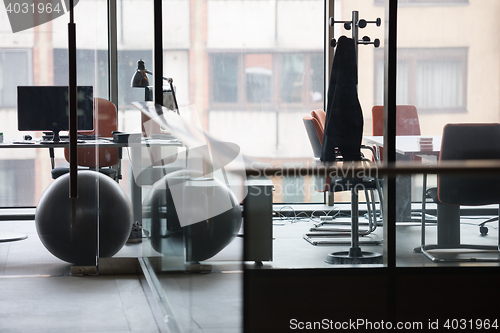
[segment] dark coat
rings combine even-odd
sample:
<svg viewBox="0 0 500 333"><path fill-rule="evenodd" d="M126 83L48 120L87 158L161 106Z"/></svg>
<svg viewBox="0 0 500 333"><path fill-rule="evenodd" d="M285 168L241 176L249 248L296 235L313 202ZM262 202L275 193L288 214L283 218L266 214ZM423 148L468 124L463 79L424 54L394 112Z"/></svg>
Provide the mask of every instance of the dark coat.
<svg viewBox="0 0 500 333"><path fill-rule="evenodd" d="M357 67L354 40L341 35L338 41L332 67L328 93L327 113L320 161L335 161L335 147L339 147L338 148L343 157L344 161L357 161L361 160L361 153L360 153L363 129L363 116L357 93Z"/></svg>

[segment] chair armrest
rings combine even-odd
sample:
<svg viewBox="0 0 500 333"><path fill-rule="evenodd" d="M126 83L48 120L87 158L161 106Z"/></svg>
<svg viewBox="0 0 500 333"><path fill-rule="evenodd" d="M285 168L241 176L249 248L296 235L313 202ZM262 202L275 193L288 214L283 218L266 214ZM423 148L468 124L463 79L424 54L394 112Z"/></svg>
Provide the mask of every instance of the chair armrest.
<svg viewBox="0 0 500 333"><path fill-rule="evenodd" d="M379 160L378 156L375 150L372 146L361 145L361 149L365 149L370 150L370 151L372 154L375 161L378 162Z"/></svg>

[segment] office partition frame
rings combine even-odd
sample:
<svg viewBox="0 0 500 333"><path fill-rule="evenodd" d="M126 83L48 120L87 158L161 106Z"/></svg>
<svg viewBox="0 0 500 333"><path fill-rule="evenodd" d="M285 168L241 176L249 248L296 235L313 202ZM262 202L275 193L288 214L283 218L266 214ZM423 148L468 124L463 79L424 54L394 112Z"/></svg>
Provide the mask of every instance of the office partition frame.
<svg viewBox="0 0 500 333"><path fill-rule="evenodd" d="M416 283L417 278L443 282L450 281L457 285L461 282L455 276L464 275L467 282L472 275L479 275L492 284L500 274L499 267L396 267L396 184L395 177L398 172L397 167L388 173L384 188L385 201L384 212L384 261L385 267L350 267L318 269L268 270L246 270L244 277L244 294L245 298L244 325L245 331L252 332L257 325L253 311L267 301L271 311L258 311L261 316L260 324L265 323L265 318L274 321L278 319L290 319L291 307L279 307L279 299L294 290L295 294L295 312L300 309L303 316L332 313L336 310L347 316L359 310L359 297L367 297L365 286L375 285L378 309L374 313L378 315L382 313L386 318L394 319L402 291L401 286L409 282ZM385 12L384 107L384 153L384 160L389 166L396 161L395 145L396 129L396 102L397 34L398 0L385 0ZM162 101L162 89L163 57L161 0L154 0L155 29L154 46L154 74L154 97L156 101ZM329 80L330 68L326 64L332 64L333 54L328 42L332 38L333 30L326 23L333 14L333 1L325 0L325 96ZM347 284L351 298L341 300L347 303L335 302L336 291L332 291L332 282L340 282ZM323 285L328 287L323 296L310 298L312 291L308 294L295 290L298 284L313 286ZM371 306L361 308L361 314L365 310L370 310ZM258 331L270 331L260 326ZM311 299L316 303L311 309ZM258 295L266 296L259 300ZM112 77L111 71L110 80L117 79ZM323 306L324 313L319 310ZM271 310L273 304L275 312Z"/></svg>

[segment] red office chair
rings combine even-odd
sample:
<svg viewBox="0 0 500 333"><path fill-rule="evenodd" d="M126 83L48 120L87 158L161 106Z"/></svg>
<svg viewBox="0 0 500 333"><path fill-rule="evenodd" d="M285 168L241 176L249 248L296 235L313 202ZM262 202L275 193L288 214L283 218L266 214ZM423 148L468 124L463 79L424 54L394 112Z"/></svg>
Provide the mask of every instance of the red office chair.
<svg viewBox="0 0 500 333"><path fill-rule="evenodd" d="M308 116L304 116L303 119L304 125L313 150L313 154L316 159L319 159L321 154L321 147L323 136L322 134L323 132L319 123L315 118Z"/></svg>
<svg viewBox="0 0 500 333"><path fill-rule="evenodd" d="M321 146L323 142L323 137L325 125L326 117L326 111L319 109L311 111L311 116L304 116L303 120L313 151L314 157L319 160L321 153ZM341 161L341 156L337 150L337 155Z"/></svg>
<svg viewBox="0 0 500 333"><path fill-rule="evenodd" d="M311 114L312 118L316 119L318 128L317 129L318 133L324 133L324 131L326 120L326 113L324 110L320 109L316 110L311 111ZM322 138L321 136L321 140L322 142Z"/></svg>
<svg viewBox="0 0 500 333"><path fill-rule="evenodd" d="M469 176L439 175L437 188L426 190L424 181L424 188L422 213L422 240L421 247L416 249L434 262L459 261L500 261L500 258L445 258L432 255L428 250L457 249L468 249L494 251L498 252L500 248L500 236L498 245L493 246L487 245L481 245L461 244L460 237L460 205L477 205L500 204L500 176ZM488 160L500 160L500 124L449 124L444 127L439 161ZM425 245L425 204L426 195L430 195L437 204L438 210L438 245Z"/></svg>
<svg viewBox="0 0 500 333"><path fill-rule="evenodd" d="M119 148L105 147L99 147L97 160L96 157L96 148L78 148L78 166L92 169L96 169L114 179L117 177L117 171L111 167L119 163ZM94 130L90 131L80 131L84 134L91 135L98 135L102 137L113 137L112 131L117 131L117 113L115 105L110 101L100 98L94 98L94 125ZM54 168L52 171L52 178L55 179L64 174L69 172L69 168ZM69 162L69 148L64 148L65 159ZM97 113L98 118L95 117Z"/></svg>
<svg viewBox="0 0 500 333"><path fill-rule="evenodd" d="M412 105L396 105L396 135L421 135L418 113L416 107ZM374 106L372 109L372 136L383 136L383 106ZM380 148L377 154L379 160L382 160L383 148ZM411 160L418 161L422 160L418 157L416 157Z"/></svg>

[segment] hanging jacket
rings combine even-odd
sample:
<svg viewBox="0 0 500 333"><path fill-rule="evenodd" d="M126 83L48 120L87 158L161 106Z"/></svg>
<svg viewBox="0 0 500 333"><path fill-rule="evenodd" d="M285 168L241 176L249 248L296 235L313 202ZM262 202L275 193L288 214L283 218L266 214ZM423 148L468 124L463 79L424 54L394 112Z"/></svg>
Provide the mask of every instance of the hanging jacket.
<svg viewBox="0 0 500 333"><path fill-rule="evenodd" d="M332 67L328 92L328 98L326 120L321 155L320 157L321 161L336 161L335 148L337 147L343 157L344 161L357 161L361 160L361 147L363 128L363 116L357 93L357 65L356 60L355 47L353 39L341 36L338 41Z"/></svg>

